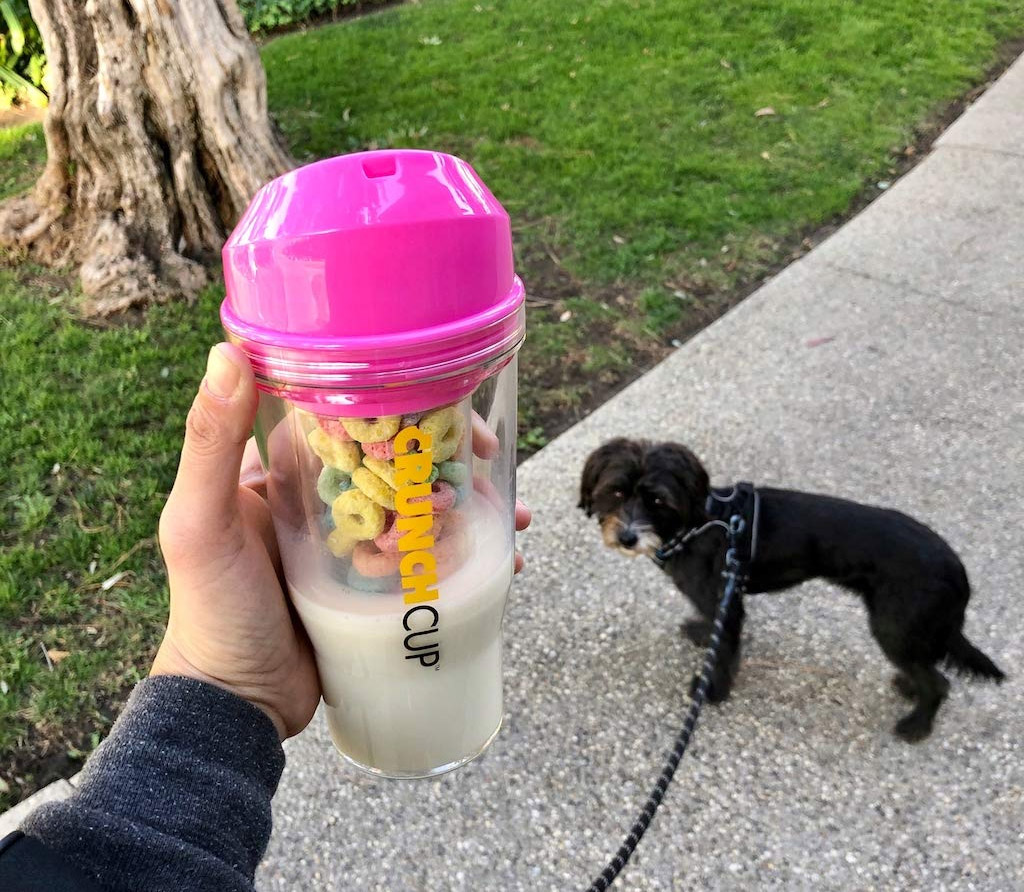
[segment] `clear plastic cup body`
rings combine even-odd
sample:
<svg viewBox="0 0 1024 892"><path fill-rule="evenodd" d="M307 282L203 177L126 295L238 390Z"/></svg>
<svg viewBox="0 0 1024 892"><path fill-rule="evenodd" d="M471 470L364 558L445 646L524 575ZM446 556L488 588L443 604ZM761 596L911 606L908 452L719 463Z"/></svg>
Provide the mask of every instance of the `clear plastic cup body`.
<svg viewBox="0 0 1024 892"><path fill-rule="evenodd" d="M516 361L514 355L467 394L400 416L370 418L317 412L315 402L290 402L278 387L262 389L255 431L268 479L267 490L289 594L315 650L331 735L339 751L359 768L389 777L426 777L459 767L484 751L498 732L503 712L501 623L513 574L516 413Z"/></svg>

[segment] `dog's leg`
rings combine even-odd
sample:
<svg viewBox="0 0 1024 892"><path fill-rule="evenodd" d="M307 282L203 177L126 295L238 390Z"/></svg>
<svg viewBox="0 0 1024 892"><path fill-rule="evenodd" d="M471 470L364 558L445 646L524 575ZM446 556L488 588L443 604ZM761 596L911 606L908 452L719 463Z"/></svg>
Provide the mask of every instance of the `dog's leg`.
<svg viewBox="0 0 1024 892"><path fill-rule="evenodd" d="M706 619L702 618L700 619L692 618L683 622L679 628L683 637L698 647L705 647L709 644L712 627L712 623Z"/></svg>
<svg viewBox="0 0 1024 892"><path fill-rule="evenodd" d="M904 698L908 700L916 700L918 696L917 688L911 678L906 674L902 672L898 672L892 678L892 684L897 693Z"/></svg>
<svg viewBox="0 0 1024 892"><path fill-rule="evenodd" d="M737 594L732 602L724 623L724 628L721 636L717 662L707 692L708 701L714 703L722 702L730 696L732 684L738 672L741 652L741 638L745 612L741 597ZM696 674L691 682L691 696L696 690L700 676Z"/></svg>
<svg viewBox="0 0 1024 892"><path fill-rule="evenodd" d="M913 710L897 722L893 732L904 741L912 743L921 741L931 733L937 711L948 694L949 682L937 668L924 664L911 664L904 667L904 671L913 685L917 701Z"/></svg>

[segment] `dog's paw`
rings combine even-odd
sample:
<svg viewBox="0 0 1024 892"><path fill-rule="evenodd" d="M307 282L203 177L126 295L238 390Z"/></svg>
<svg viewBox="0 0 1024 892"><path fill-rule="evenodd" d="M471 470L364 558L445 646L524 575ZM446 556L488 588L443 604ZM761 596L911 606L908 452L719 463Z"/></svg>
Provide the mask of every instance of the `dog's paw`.
<svg viewBox="0 0 1024 892"><path fill-rule="evenodd" d="M892 678L892 685L898 694L908 700L915 700L918 694L917 689L912 680L905 673L897 673Z"/></svg>
<svg viewBox="0 0 1024 892"><path fill-rule="evenodd" d="M680 632L684 638L699 647L706 647L710 642L710 638L712 625L704 620L690 619L683 622L680 626Z"/></svg>
<svg viewBox="0 0 1024 892"><path fill-rule="evenodd" d="M897 722L893 729L895 736L908 743L917 743L926 739L932 732L933 724L931 720L912 712Z"/></svg>

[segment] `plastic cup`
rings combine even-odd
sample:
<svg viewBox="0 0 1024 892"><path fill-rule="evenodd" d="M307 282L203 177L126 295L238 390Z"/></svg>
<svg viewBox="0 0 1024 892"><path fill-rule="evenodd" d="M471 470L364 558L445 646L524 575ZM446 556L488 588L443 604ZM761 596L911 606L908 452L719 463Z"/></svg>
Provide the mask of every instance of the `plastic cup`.
<svg viewBox="0 0 1024 892"><path fill-rule="evenodd" d="M393 777L429 776L459 767L484 751L499 731L503 711L501 623L513 572L516 415L516 353L524 337L524 290L513 270L509 217L468 164L447 154L404 150L363 153L330 159L289 172L260 189L223 250L227 295L220 312L227 335L250 357L261 392L256 429L289 595L315 649L331 735L341 755L368 772Z"/></svg>

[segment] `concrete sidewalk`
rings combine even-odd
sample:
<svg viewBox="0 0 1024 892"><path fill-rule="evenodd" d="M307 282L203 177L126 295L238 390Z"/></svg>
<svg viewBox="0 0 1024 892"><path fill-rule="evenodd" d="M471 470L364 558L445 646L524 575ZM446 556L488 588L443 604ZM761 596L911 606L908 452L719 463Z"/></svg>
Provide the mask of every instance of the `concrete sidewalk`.
<svg viewBox="0 0 1024 892"><path fill-rule="evenodd" d="M522 467L520 492L536 511L534 527L521 541L529 566L513 592L506 620L506 727L489 754L475 765L434 782L375 782L347 768L334 756L320 719L288 748L289 764L275 804L275 834L259 879L260 889L431 890L583 890L616 849L653 781L686 709L688 680L701 654L677 635L684 600L654 567L603 551L595 527L575 509L579 471L588 451L611 435L634 434L685 441L702 456L718 483L740 477L831 493L906 509L935 527L960 551L975 585L966 631L1011 674L1003 688L956 681L932 739L914 748L893 739L889 728L906 708L889 686L890 668L868 635L863 609L854 598L822 584L749 601L745 667L730 703L707 711L663 807L616 889L1024 890L1024 573L1020 559L1020 513L1024 500L1024 61L1020 61L940 139L934 154L843 229Z"/></svg>

